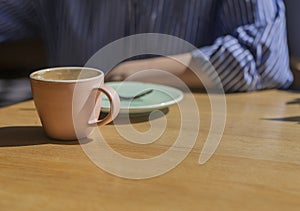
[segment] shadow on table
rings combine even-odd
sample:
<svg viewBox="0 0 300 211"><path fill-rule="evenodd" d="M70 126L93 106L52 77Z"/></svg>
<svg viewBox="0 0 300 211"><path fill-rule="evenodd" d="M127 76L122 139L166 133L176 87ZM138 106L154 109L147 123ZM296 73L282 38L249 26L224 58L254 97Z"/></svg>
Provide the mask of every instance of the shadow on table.
<svg viewBox="0 0 300 211"><path fill-rule="evenodd" d="M112 124L118 125L127 124L133 124L137 123L146 122L156 119L164 117L169 111L169 108L165 108L161 109L152 111L154 112L140 113L130 113L132 114L126 113L120 113L114 121L109 124ZM100 115L100 119L102 119L108 114L103 112L102 112Z"/></svg>
<svg viewBox="0 0 300 211"><path fill-rule="evenodd" d="M296 123L300 124L300 116L292 116L294 117L290 117L274 118L264 118L264 120L278 121L291 122L298 122Z"/></svg>
<svg viewBox="0 0 300 211"><path fill-rule="evenodd" d="M263 120L279 121L290 122L298 122L296 123L300 124L300 116L292 116L290 117L286 117L270 118L264 118ZM300 98L296 98L296 99L286 102L286 105L292 105L296 104L300 105Z"/></svg>
<svg viewBox="0 0 300 211"><path fill-rule="evenodd" d="M296 104L300 105L300 98L297 98L293 100L286 103L287 105Z"/></svg>
<svg viewBox="0 0 300 211"><path fill-rule="evenodd" d="M16 126L12 127L4 127L0 128L0 147L6 147L27 146L31 145L52 144L58 144L71 145L78 144L80 143L76 140L70 141L64 141L54 140L47 137L44 132L42 127L40 126Z"/></svg>

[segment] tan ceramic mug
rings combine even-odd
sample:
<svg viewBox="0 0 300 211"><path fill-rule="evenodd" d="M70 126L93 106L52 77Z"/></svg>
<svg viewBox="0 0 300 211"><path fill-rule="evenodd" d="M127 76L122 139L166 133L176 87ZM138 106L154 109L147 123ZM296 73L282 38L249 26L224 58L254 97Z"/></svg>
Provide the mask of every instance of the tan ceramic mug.
<svg viewBox="0 0 300 211"><path fill-rule="evenodd" d="M85 138L98 126L104 125L112 121L117 115L120 109L120 100L118 95L114 89L108 86L104 85L104 73L98 69L82 67L57 67L55 68L50 68L37 71L30 74L30 79L32 92L35 105L45 132L51 138L62 140L71 140ZM110 99L110 112L104 119L98 120L101 108L101 94L104 93Z"/></svg>

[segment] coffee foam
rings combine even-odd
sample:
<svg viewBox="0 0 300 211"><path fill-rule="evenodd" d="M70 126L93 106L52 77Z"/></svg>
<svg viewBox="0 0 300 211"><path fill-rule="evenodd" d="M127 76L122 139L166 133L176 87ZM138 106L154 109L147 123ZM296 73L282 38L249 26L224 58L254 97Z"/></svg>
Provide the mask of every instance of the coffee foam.
<svg viewBox="0 0 300 211"><path fill-rule="evenodd" d="M86 79L95 77L100 75L102 73L93 70L87 69L55 69L51 70L48 70L40 72L38 72L32 75L33 78L40 80L71 80Z"/></svg>

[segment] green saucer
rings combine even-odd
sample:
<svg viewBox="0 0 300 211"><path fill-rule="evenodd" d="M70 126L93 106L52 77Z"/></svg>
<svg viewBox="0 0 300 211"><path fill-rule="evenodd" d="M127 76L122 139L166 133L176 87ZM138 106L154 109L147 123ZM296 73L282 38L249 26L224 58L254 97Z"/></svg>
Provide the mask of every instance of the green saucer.
<svg viewBox="0 0 300 211"><path fill-rule="evenodd" d="M122 82L108 82L104 84L110 86L116 90L119 95L124 97L135 96L143 92L149 90L153 91L141 97L135 99L125 100L121 99L120 113L146 113L150 112L154 110L162 109L170 106L179 102L183 99L183 92L178 89L168 86L150 83L135 82L129 81ZM102 93L102 111L109 112L110 108L109 99Z"/></svg>

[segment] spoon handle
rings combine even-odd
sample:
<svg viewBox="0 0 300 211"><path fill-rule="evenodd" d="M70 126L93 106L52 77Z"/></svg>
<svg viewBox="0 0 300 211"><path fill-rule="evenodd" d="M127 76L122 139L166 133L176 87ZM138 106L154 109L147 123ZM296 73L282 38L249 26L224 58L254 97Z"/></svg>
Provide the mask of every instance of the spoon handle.
<svg viewBox="0 0 300 211"><path fill-rule="evenodd" d="M153 89L149 89L149 90L144 91L134 96L120 96L119 94L120 99L123 100L132 100L137 99L141 97L151 93L152 91L153 93Z"/></svg>

